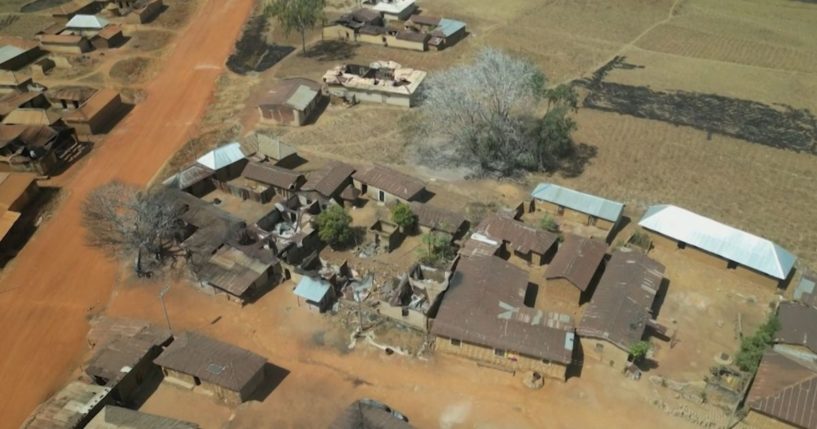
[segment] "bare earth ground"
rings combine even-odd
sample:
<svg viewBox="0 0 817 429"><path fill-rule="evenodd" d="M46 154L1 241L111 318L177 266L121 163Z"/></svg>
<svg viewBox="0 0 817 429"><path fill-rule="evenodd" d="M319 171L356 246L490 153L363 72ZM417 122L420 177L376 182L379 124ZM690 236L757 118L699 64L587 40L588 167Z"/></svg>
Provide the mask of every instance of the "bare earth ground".
<svg viewBox="0 0 817 429"><path fill-rule="evenodd" d="M250 1L211 1L203 2L189 27L183 32L162 71L146 88L148 95L107 138L107 143L91 154L74 177L65 186L66 199L51 221L42 227L5 271L0 292L0 336L7 342L0 357L0 396L5 398L0 407L3 427L16 427L35 406L63 384L72 370L78 366L85 350L86 318L89 311L104 304L117 277L118 266L106 261L99 252L85 247L80 222L80 202L91 189L114 178L141 184L147 183L161 166L195 131L195 124L208 103L215 80L252 5Z"/></svg>

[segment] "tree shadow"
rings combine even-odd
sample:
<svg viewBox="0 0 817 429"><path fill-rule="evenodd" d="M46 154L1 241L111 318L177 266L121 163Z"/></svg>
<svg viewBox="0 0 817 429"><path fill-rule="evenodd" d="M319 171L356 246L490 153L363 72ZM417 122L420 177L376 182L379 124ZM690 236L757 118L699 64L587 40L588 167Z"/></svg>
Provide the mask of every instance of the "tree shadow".
<svg viewBox="0 0 817 429"><path fill-rule="evenodd" d="M263 383L252 393L248 399L248 401L254 401L263 402L280 384L290 373L290 371L282 367L267 362L263 369L265 376Z"/></svg>
<svg viewBox="0 0 817 429"><path fill-rule="evenodd" d="M340 40L331 40L329 41L322 41L308 49L306 53L302 53L301 56L323 62L346 60L352 58L359 46L355 44L350 43Z"/></svg>

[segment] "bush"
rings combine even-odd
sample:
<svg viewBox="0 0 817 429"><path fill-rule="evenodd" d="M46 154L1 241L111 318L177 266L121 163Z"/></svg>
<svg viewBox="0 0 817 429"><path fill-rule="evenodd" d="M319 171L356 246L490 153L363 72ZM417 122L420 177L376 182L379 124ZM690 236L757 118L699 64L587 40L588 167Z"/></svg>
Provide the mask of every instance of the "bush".
<svg viewBox="0 0 817 429"><path fill-rule="evenodd" d="M418 250L420 262L426 265L441 268L453 259L455 254L453 246L451 244L452 238L449 234L438 232L432 232L422 236L422 241L423 245Z"/></svg>
<svg viewBox="0 0 817 429"><path fill-rule="evenodd" d="M416 217L408 204L399 202L391 208L392 221L400 227L405 232L413 229L416 224Z"/></svg>
<svg viewBox="0 0 817 429"><path fill-rule="evenodd" d="M640 341L633 344L629 349L629 353L633 360L633 362L638 362L642 361L646 357L648 353L651 348L651 344L647 341Z"/></svg>
<svg viewBox="0 0 817 429"><path fill-rule="evenodd" d="M343 208L337 205L332 205L318 215L316 219L320 239L334 246L339 245L346 244L353 238L353 232L351 226L352 218Z"/></svg>
<svg viewBox="0 0 817 429"><path fill-rule="evenodd" d="M636 231L630 239L631 243L648 251L651 245L651 240L648 234L642 231Z"/></svg>
<svg viewBox="0 0 817 429"><path fill-rule="evenodd" d="M553 218L553 217L547 214L543 214L545 215L540 219L539 226L543 230L551 232L558 232L559 226Z"/></svg>
<svg viewBox="0 0 817 429"><path fill-rule="evenodd" d="M779 328L779 321L776 314L772 314L756 331L753 335L745 337L741 340L741 345L736 357L735 362L741 370L754 373L757 369L763 354L768 348L772 346L774 339L774 335Z"/></svg>

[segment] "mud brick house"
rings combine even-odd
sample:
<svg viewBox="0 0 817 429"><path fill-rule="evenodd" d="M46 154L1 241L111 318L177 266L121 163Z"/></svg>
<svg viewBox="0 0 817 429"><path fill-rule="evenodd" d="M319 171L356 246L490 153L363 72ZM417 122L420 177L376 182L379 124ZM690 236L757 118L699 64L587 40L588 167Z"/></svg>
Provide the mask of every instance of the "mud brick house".
<svg viewBox="0 0 817 429"><path fill-rule="evenodd" d="M220 187L229 192L246 200L250 199L263 203L270 202L273 196L278 195L285 199L295 196L306 180L303 174L284 168L269 164L251 161L246 164L239 178L226 182L221 182Z"/></svg>
<svg viewBox="0 0 817 429"><path fill-rule="evenodd" d="M70 383L41 404L23 424L20 429L81 429L106 405L111 402L110 388L81 382L75 381Z"/></svg>
<svg viewBox="0 0 817 429"><path fill-rule="evenodd" d="M386 21L402 21L406 20L417 10L417 6L414 0L364 0L362 4L364 8L370 9L380 13Z"/></svg>
<svg viewBox="0 0 817 429"><path fill-rule="evenodd" d="M107 49L119 47L125 43L126 39L123 33L121 25L107 25L89 39L94 49Z"/></svg>
<svg viewBox="0 0 817 429"><path fill-rule="evenodd" d="M532 198L530 205L530 211L543 211L556 216L562 217L567 220L578 224L594 226L605 231L613 230L620 222L623 210L624 204L549 183L540 183L531 194Z"/></svg>
<svg viewBox="0 0 817 429"><path fill-rule="evenodd" d="M4 118L13 111L19 108L25 108L44 109L50 107L50 105L44 94L40 92L29 91L31 92L19 92L7 94L0 99L0 119Z"/></svg>
<svg viewBox="0 0 817 429"><path fill-rule="evenodd" d="M312 80L297 78L280 80L276 85L265 94L259 102L258 107L262 123L268 123L298 126L304 125L315 113L320 104L322 97L320 84Z"/></svg>
<svg viewBox="0 0 817 429"><path fill-rule="evenodd" d="M224 244L209 259L208 263L198 270L196 274L201 288L212 294L223 294L229 301L238 303L242 305L257 298L265 292L272 288L276 280L275 269L278 263L271 252L267 258L256 258L229 244Z"/></svg>
<svg viewBox="0 0 817 429"><path fill-rule="evenodd" d="M0 172L0 243L18 223L22 215L22 213L27 207L36 197L39 191L35 175L30 173L16 173Z"/></svg>
<svg viewBox="0 0 817 429"><path fill-rule="evenodd" d="M377 219L366 231L367 241L370 241L374 243L376 247L382 247L386 252L390 252L396 249L402 242L405 236L404 235L397 224L384 219Z"/></svg>
<svg viewBox="0 0 817 429"><path fill-rule="evenodd" d="M193 332L185 332L175 336L174 341L153 361L162 368L166 381L190 387L196 386L207 391L220 400L231 405L237 405L247 400L265 380L266 359L252 352Z"/></svg>
<svg viewBox="0 0 817 429"><path fill-rule="evenodd" d="M394 61L376 61L367 66L351 64L339 65L326 72L323 77L323 92L331 97L330 99L341 100L353 104L360 102L380 103L405 107L411 107L417 103L417 91L427 75L425 71L417 70L404 67Z"/></svg>
<svg viewBox="0 0 817 429"><path fill-rule="evenodd" d="M329 429L410 429L414 428L406 422L403 418L397 417L403 415L394 411L388 405L370 400L364 399L356 401L343 410L330 425Z"/></svg>
<svg viewBox="0 0 817 429"><path fill-rule="evenodd" d="M84 429L201 429L197 424L132 410L111 405L107 405L88 424Z"/></svg>
<svg viewBox="0 0 817 429"><path fill-rule="evenodd" d="M514 256L534 265L542 265L549 261L555 252L558 238L555 234L535 228L503 215L489 215L476 228L471 237L483 242L493 242L496 252L500 256Z"/></svg>
<svg viewBox="0 0 817 429"><path fill-rule="evenodd" d="M417 202L412 202L410 205L413 213L416 217L418 226L421 233L426 234L433 231L443 232L451 235L452 239L456 240L462 237L467 231L469 227L469 222L461 214L431 205Z"/></svg>
<svg viewBox="0 0 817 429"><path fill-rule="evenodd" d="M355 168L347 164L335 161L331 161L326 166L319 170L308 173L306 182L301 188L299 194L307 205L317 200L322 209L329 205L330 202L334 202L343 206L353 203L357 200L359 193L355 189L352 182L352 176L355 172Z"/></svg>
<svg viewBox="0 0 817 429"><path fill-rule="evenodd" d="M110 25L107 19L99 16L88 14L76 14L68 20L63 29L59 34L68 35L76 35L91 38Z"/></svg>
<svg viewBox="0 0 817 429"><path fill-rule="evenodd" d="M77 144L73 129L46 126L8 125L0 125L0 170L27 171L45 175L49 174L62 162L61 154Z"/></svg>
<svg viewBox="0 0 817 429"><path fill-rule="evenodd" d="M773 242L732 227L679 207L671 205L655 205L648 208L638 224L647 231L656 247L672 250L704 263L729 270L744 279L763 285L781 287L787 282L797 257L785 249Z"/></svg>
<svg viewBox="0 0 817 429"><path fill-rule="evenodd" d="M547 281L543 289L545 299L556 297L562 300L578 304L588 300L588 294L591 283L599 271L606 253L607 247L605 242L598 240L585 238L572 234L565 234L564 241L560 244L557 252L547 269L545 276Z"/></svg>
<svg viewBox="0 0 817 429"><path fill-rule="evenodd" d="M781 326L774 336L775 350L810 358L817 364L817 309L798 302L781 302L776 313Z"/></svg>
<svg viewBox="0 0 817 429"><path fill-rule="evenodd" d="M616 251L606 265L604 272L577 328L585 358L598 360L616 367L624 367L628 360L630 347L643 339L648 326L661 330L660 325L653 320L653 307L663 281L664 266L639 252L631 251Z"/></svg>
<svg viewBox="0 0 817 429"><path fill-rule="evenodd" d="M279 166L287 168L294 168L293 164L300 161L300 159L295 148L282 142L280 138L272 137L262 134L255 133L248 138L254 140L258 148L257 154L265 157L265 160Z"/></svg>
<svg viewBox="0 0 817 429"><path fill-rule="evenodd" d="M310 310L318 312L324 312L331 304L335 298L334 289L330 281L318 277L302 276L294 290L294 294L298 297L298 303L303 302Z"/></svg>
<svg viewBox="0 0 817 429"><path fill-rule="evenodd" d="M391 203L399 201L407 203L419 198L425 192L425 184L420 180L383 166L376 165L362 170L358 171L352 176L355 187L363 194L376 201L386 203Z"/></svg>
<svg viewBox="0 0 817 429"><path fill-rule="evenodd" d="M33 81L30 75L24 73L5 70L0 70L0 95L5 94L24 92L41 89Z"/></svg>
<svg viewBox="0 0 817 429"><path fill-rule="evenodd" d="M125 16L126 23L135 24L141 24L149 22L159 15L165 8L162 0L115 0L115 4L117 8L117 13L121 16Z"/></svg>
<svg viewBox="0 0 817 429"><path fill-rule="evenodd" d="M92 15L100 12L108 0L72 0L55 8L52 14L53 17L67 21L78 15Z"/></svg>
<svg viewBox="0 0 817 429"><path fill-rule="evenodd" d="M83 135L90 135L104 133L111 129L118 121L124 112L125 107L118 92L105 88L96 92L76 109L65 114L64 119L67 124L75 129L78 134Z"/></svg>
<svg viewBox="0 0 817 429"><path fill-rule="evenodd" d="M382 27L384 23L381 13L371 9L362 8L343 15L333 22L323 27L322 31L324 39L337 39L347 41L357 41L358 32L362 28L368 26Z"/></svg>
<svg viewBox="0 0 817 429"><path fill-rule="evenodd" d="M7 125L42 126L55 126L53 127L65 126L63 121L59 114L43 108L17 108L8 113L3 119L2 124Z"/></svg>
<svg viewBox="0 0 817 429"><path fill-rule="evenodd" d="M451 273L449 272L417 264L405 274L380 287L379 302L378 313L407 326L426 332L430 329L431 321L436 314L443 293L447 288Z"/></svg>
<svg viewBox="0 0 817 429"><path fill-rule="evenodd" d="M196 164L213 171L212 178L215 182L226 182L240 176L244 168L248 161L238 142L232 142L207 152L196 160Z"/></svg>
<svg viewBox="0 0 817 429"><path fill-rule="evenodd" d="M46 95L49 100L52 104L65 110L72 110L77 109L96 93L96 89L90 87L76 86L57 88L47 90Z"/></svg>
<svg viewBox="0 0 817 429"><path fill-rule="evenodd" d="M794 354L767 351L763 356L760 365L744 402L748 412L743 422L749 427L776 429L794 428L805 429L817 429L817 368L817 364Z"/></svg>
<svg viewBox="0 0 817 429"><path fill-rule="evenodd" d="M93 47L90 42L86 37L80 35L64 34L43 34L37 36L41 48L50 52L58 53L79 55L91 51Z"/></svg>
<svg viewBox="0 0 817 429"><path fill-rule="evenodd" d="M42 55L37 43L32 41L16 37L8 37L4 36L0 38L0 70L16 71L32 63Z"/></svg>
<svg viewBox="0 0 817 429"><path fill-rule="evenodd" d="M436 336L435 349L441 352L469 358L486 365L493 366L512 371L534 371L543 376L564 381L567 369L573 361L574 333L572 324L564 323L562 319L525 305L524 299L528 291L528 272L494 256L483 257L461 257L456 266L431 329L431 333Z"/></svg>
<svg viewBox="0 0 817 429"><path fill-rule="evenodd" d="M428 46L436 50L444 49L456 43L466 36L466 24L460 21L451 19L424 15L414 15L405 25L407 29L430 35L428 42Z"/></svg>
<svg viewBox="0 0 817 429"><path fill-rule="evenodd" d="M85 365L85 373L97 384L110 388L113 399L120 402L129 403L135 400L143 383L153 377L158 377L160 373L160 368L152 362L172 340L169 330L152 326L146 326L136 332L127 334L118 335L105 343L97 346L93 355Z"/></svg>
<svg viewBox="0 0 817 429"><path fill-rule="evenodd" d="M199 164L192 164L167 179L163 181L163 185L185 192L197 197L202 197L215 189L215 185L210 179L215 172Z"/></svg>

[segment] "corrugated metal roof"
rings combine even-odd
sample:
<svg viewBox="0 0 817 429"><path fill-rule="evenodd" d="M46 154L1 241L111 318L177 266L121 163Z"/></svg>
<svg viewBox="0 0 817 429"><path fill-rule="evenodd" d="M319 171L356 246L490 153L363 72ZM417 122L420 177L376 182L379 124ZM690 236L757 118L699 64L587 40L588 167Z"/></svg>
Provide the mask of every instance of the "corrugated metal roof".
<svg viewBox="0 0 817 429"><path fill-rule="evenodd" d="M245 155L241 149L240 143L233 142L215 149L198 158L196 162L212 170L218 170L245 158Z"/></svg>
<svg viewBox="0 0 817 429"><path fill-rule="evenodd" d="M310 102L318 95L317 91L304 85L300 85L296 90L289 98L287 101L288 104L294 108L302 111L306 109Z"/></svg>
<svg viewBox="0 0 817 429"><path fill-rule="evenodd" d="M0 63L3 63L18 56L26 51L18 47L10 45L6 45L1 47L0 48Z"/></svg>
<svg viewBox="0 0 817 429"><path fill-rule="evenodd" d="M754 235L673 205L655 205L650 207L639 222L640 226L714 254L747 267L781 280L786 279L796 260L795 256L772 241Z"/></svg>
<svg viewBox="0 0 817 429"><path fill-rule="evenodd" d="M813 278L809 275L803 275L794 292L793 298L796 300L808 305L817 306L817 279Z"/></svg>
<svg viewBox="0 0 817 429"><path fill-rule="evenodd" d="M67 28L92 29L101 29L108 25L108 21L104 18L93 15L89 15L77 14L71 18L65 26Z"/></svg>
<svg viewBox="0 0 817 429"><path fill-rule="evenodd" d="M315 302L320 302L328 292L331 286L330 283L322 279L315 279L304 275L300 281L294 291L296 295L307 300Z"/></svg>
<svg viewBox="0 0 817 429"><path fill-rule="evenodd" d="M533 198L553 203L574 210L589 214L594 216L612 222L616 222L620 217L625 204L593 195L581 192L568 188L553 184L545 183L539 183L531 194Z"/></svg>
<svg viewBox="0 0 817 429"><path fill-rule="evenodd" d="M443 18L440 19L438 27L434 30L441 32L445 37L449 37L464 28L465 28L466 24L464 22L451 19Z"/></svg>

